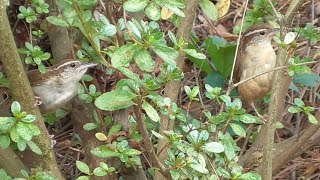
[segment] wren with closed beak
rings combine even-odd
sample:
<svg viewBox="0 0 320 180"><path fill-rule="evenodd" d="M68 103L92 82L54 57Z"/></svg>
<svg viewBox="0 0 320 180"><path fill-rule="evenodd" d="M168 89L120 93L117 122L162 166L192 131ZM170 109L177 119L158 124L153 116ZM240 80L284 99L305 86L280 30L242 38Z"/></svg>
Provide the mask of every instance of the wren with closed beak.
<svg viewBox="0 0 320 180"><path fill-rule="evenodd" d="M235 69L235 78L236 82L246 79L275 68L276 60L276 54L272 46L271 41L275 33L275 31L270 25L266 24L259 24L253 26L246 31L243 35L240 45L239 54L238 53ZM238 86L238 91L242 99L252 107L261 119L265 120L265 118L259 114L254 104L255 101L263 97L271 90L271 86L273 79L273 72L268 72L268 73L261 75L250 80Z"/></svg>

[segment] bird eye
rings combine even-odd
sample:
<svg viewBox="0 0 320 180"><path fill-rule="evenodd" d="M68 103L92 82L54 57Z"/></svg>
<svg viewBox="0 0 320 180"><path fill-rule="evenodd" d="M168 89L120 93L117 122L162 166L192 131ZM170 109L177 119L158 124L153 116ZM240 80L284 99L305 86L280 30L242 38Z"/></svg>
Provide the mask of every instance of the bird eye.
<svg viewBox="0 0 320 180"><path fill-rule="evenodd" d="M75 63L71 63L70 66L71 67L73 68L77 65Z"/></svg>
<svg viewBox="0 0 320 180"><path fill-rule="evenodd" d="M262 31L261 30L260 35L264 36L262 35L265 35L265 31Z"/></svg>

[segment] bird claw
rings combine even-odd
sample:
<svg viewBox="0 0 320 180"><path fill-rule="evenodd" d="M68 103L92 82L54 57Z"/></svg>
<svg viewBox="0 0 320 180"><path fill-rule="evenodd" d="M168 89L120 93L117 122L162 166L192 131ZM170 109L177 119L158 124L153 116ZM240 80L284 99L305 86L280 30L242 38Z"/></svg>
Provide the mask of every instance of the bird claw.
<svg viewBox="0 0 320 180"><path fill-rule="evenodd" d="M268 119L267 115L261 115L260 113L256 112L258 117L259 117L263 124L267 124L265 123L269 120Z"/></svg>
<svg viewBox="0 0 320 180"><path fill-rule="evenodd" d="M33 107L35 107L40 105L44 102L42 102L40 97L36 96L35 95L35 99L36 101Z"/></svg>
<svg viewBox="0 0 320 180"><path fill-rule="evenodd" d="M252 103L250 104L253 109L257 115L262 121L263 124L267 124L265 123L269 120L268 119L267 115L261 115L256 108L254 104L255 103Z"/></svg>

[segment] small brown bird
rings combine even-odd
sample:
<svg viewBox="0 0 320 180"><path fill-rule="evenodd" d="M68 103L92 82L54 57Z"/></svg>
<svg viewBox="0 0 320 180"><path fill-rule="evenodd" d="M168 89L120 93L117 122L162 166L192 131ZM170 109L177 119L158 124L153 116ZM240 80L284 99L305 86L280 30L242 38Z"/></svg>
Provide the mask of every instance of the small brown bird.
<svg viewBox="0 0 320 180"><path fill-rule="evenodd" d="M34 93L36 97L40 99L40 105L39 107L42 113L48 113L62 107L74 97L76 96L79 82L89 67L98 65L94 63L88 63L77 60L67 60L60 63L50 67L48 67L46 73L42 74L37 69L26 72L31 84Z"/></svg>
<svg viewBox="0 0 320 180"><path fill-rule="evenodd" d="M275 68L276 60L276 55L271 43L272 38L275 33L274 29L268 24L259 24L253 26L246 31L243 35L240 45L239 53L237 58L234 77L236 82L246 79L258 74ZM269 73L256 77L238 86L238 91L240 95L244 102L248 103L255 111L260 118L264 120L265 118L259 114L254 104L255 101L263 97L271 90L271 86L273 79L273 72L269 72Z"/></svg>

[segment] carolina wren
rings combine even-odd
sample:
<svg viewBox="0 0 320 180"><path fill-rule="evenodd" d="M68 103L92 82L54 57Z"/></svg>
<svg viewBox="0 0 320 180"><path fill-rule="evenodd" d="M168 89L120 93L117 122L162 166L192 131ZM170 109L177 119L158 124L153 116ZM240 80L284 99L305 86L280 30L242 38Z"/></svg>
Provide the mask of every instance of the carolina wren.
<svg viewBox="0 0 320 180"><path fill-rule="evenodd" d="M26 72L28 77L35 95L40 98L41 103L39 107L42 113L48 113L53 111L65 105L69 101L77 94L78 86L80 80L86 72L89 67L97 66L93 63L88 63L82 62L78 60L67 60L55 65L48 68L45 74L40 73L37 69Z"/></svg>
<svg viewBox="0 0 320 180"><path fill-rule="evenodd" d="M267 24L258 24L260 25L255 25L248 29L243 35L240 45L239 53L237 57L235 72L235 80L240 81L246 79L258 74L275 68L276 60L276 55L271 43L272 38L275 32L271 26ZM271 90L271 86L273 79L273 72L270 72L254 78L238 86L238 91L242 99L252 107L260 118L265 119L258 112L253 102L263 97Z"/></svg>

